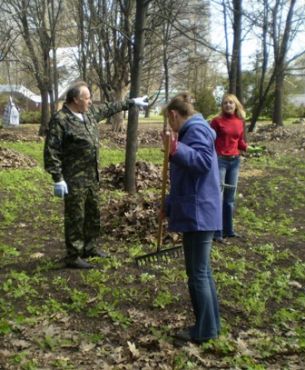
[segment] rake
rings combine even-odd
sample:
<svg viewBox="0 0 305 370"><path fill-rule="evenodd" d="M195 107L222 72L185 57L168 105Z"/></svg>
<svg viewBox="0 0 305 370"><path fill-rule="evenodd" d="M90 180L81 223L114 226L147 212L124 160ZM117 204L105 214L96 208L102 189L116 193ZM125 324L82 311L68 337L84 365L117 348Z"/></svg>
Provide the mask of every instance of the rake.
<svg viewBox="0 0 305 370"><path fill-rule="evenodd" d="M167 181L168 169L169 147L170 135L168 131L164 130L165 139L164 143L165 141L162 177L162 185L160 207L158 220L157 251L145 255L139 256L135 258L136 264L139 266L145 265L148 263L152 263L156 262L167 261L172 258L177 258L183 255L183 250L182 245L175 246L170 248L161 249L162 245L163 225L163 212L165 204L165 198ZM166 122L165 125L166 128Z"/></svg>

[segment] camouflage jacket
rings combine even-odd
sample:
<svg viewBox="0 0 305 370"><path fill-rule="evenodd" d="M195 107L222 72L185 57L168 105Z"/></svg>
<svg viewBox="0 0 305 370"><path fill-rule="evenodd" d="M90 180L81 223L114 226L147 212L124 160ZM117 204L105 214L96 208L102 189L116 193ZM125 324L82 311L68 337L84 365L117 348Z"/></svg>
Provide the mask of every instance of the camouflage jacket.
<svg viewBox="0 0 305 370"><path fill-rule="evenodd" d="M64 179L68 185L81 186L89 185L93 181L95 182L99 180L98 170L99 156L99 136L98 121L109 117L123 110L127 110L132 104L132 100L127 100L123 102L108 103L96 108L92 107L89 112L84 114L84 121L82 121L65 106L60 110L51 118L45 142L44 151L44 162L45 170L52 175L54 182L60 181Z"/></svg>

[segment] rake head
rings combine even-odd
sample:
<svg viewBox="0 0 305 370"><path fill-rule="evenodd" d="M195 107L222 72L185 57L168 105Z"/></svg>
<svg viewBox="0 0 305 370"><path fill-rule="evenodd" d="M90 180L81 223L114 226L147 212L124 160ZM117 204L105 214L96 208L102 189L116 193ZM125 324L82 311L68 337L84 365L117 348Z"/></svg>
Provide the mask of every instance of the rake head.
<svg viewBox="0 0 305 370"><path fill-rule="evenodd" d="M153 263L164 262L168 262L173 258L178 258L182 256L183 256L183 249L182 245L178 245L180 246L177 246L165 249L159 250L155 252L140 256L136 257L135 260L138 267L147 265L148 264Z"/></svg>

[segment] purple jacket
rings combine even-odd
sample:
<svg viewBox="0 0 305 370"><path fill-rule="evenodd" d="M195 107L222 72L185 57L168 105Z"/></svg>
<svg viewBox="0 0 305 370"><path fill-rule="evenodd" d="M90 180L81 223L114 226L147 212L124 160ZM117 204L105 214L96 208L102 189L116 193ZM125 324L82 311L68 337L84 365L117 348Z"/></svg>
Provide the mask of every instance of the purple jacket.
<svg viewBox="0 0 305 370"><path fill-rule="evenodd" d="M215 132L203 118L201 114L195 114L185 122L179 132L178 139L178 147L176 152L170 158L170 193L166 200L166 211L169 218L169 230L177 232L206 231L222 230L222 213L220 183L217 157L214 145L214 141L216 136Z"/></svg>

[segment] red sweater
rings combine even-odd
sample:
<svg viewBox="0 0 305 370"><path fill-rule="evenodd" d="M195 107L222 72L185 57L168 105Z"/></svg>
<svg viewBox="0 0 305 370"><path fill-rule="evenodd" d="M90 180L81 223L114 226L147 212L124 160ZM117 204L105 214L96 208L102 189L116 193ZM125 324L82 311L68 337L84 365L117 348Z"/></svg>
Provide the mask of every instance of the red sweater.
<svg viewBox="0 0 305 370"><path fill-rule="evenodd" d="M216 131L217 138L216 136L215 145L216 151L218 155L228 156L235 155L239 155L239 150L243 150L246 151L248 146L244 138L244 124L243 120L239 118L235 115L222 115L214 118L211 123L211 127Z"/></svg>

